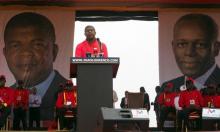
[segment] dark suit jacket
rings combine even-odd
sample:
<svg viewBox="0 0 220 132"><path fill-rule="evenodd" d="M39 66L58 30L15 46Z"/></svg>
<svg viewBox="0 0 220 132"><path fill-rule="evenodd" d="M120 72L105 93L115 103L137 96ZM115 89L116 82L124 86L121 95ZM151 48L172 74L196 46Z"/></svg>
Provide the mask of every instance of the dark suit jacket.
<svg viewBox="0 0 220 132"><path fill-rule="evenodd" d="M40 108L41 112L39 113L41 113L40 117L41 115L41 120L53 120L55 116L55 107L56 101L58 94L59 91L61 90L59 85L61 84L59 83L66 83L67 80L57 71L55 69L55 76L49 87L44 96L43 98L42 96L42 102ZM11 87L15 88L16 86L16 84L12 85Z"/></svg>
<svg viewBox="0 0 220 132"><path fill-rule="evenodd" d="M150 101L148 93L145 93L144 96L144 106L147 107L147 111L151 110L150 109Z"/></svg>
<svg viewBox="0 0 220 132"><path fill-rule="evenodd" d="M122 107L120 108L125 108L125 98L124 96L121 100L120 106Z"/></svg>
<svg viewBox="0 0 220 132"><path fill-rule="evenodd" d="M41 120L52 120L54 119L55 111L55 107L58 94L59 91L61 90L59 85L61 84L59 83L66 83L67 80L61 75L60 74L58 71L55 71L55 76L53 80L45 94L43 98L42 99L42 103L40 107L41 107Z"/></svg>
<svg viewBox="0 0 220 132"><path fill-rule="evenodd" d="M209 77L208 78L205 83L205 85L212 84L219 84L220 82L220 69L217 65L216 67ZM181 76L181 77L176 78L172 80L170 80L166 82L163 83L161 87L161 92L163 91L166 85L166 84L170 82L174 84L173 92L174 91L179 91L180 86L181 86L183 85L185 80L185 76Z"/></svg>

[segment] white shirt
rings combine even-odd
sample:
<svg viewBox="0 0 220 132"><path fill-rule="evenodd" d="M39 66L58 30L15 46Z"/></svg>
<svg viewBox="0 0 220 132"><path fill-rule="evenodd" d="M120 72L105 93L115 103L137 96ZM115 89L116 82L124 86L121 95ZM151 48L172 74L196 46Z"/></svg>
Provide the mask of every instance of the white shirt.
<svg viewBox="0 0 220 132"><path fill-rule="evenodd" d="M179 106L179 96L176 96L174 99L174 103L176 110L182 110L182 107Z"/></svg>
<svg viewBox="0 0 220 132"><path fill-rule="evenodd" d="M41 96L37 94L33 95L35 94L30 94L29 97L29 107L40 107L41 103ZM49 103L49 102L48 101L48 103Z"/></svg>
<svg viewBox="0 0 220 132"><path fill-rule="evenodd" d="M55 71L52 71L49 76L48 76L46 80L45 80L39 84L35 86L33 86L37 89L37 93L42 97L44 97L44 96L50 85L54 79L55 75Z"/></svg>

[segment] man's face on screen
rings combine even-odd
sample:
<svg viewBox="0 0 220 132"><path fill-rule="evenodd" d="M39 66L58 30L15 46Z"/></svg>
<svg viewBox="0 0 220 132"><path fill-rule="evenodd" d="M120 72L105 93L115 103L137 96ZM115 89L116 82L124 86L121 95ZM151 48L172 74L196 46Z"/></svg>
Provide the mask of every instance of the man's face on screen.
<svg viewBox="0 0 220 132"><path fill-rule="evenodd" d="M49 35L47 35L40 30L32 26L27 26L23 27L19 27L11 28L6 35L5 40L4 54L9 68L17 80L24 80L24 82L27 82L27 86L32 86L37 84L41 82L46 79L52 70L53 68L53 61L55 60L57 52L57 46L53 43L49 37Z"/></svg>
<svg viewBox="0 0 220 132"><path fill-rule="evenodd" d="M214 52L214 43L212 39L211 41L209 36L208 38L208 34L198 23L186 21L186 22L179 25L176 29L174 33L174 39L172 43L173 50L175 57L177 63L179 67L183 74L187 76L196 77L200 76L206 72L214 63L216 54Z"/></svg>

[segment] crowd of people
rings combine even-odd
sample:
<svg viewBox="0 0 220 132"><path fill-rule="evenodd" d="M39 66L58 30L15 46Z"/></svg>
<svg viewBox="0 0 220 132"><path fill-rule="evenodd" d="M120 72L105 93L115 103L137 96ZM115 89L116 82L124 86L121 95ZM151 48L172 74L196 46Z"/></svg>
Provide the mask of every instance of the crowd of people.
<svg viewBox="0 0 220 132"><path fill-rule="evenodd" d="M185 85L180 87L178 91L172 91L173 87L174 89L174 84L172 83L167 83L166 87L164 88L163 92L160 93L156 100L157 104L158 104L159 128L163 130L164 122L167 118L168 114L172 113L176 115L177 123L178 128L181 129L182 125L181 125L183 120L184 122L184 127L189 126L188 122L189 120L189 116L192 115L198 115L197 126L196 130L197 129L201 129L202 117L202 108L220 108L220 85L214 84L210 84L200 90L194 85L194 81L191 77L186 79L186 83Z"/></svg>
<svg viewBox="0 0 220 132"><path fill-rule="evenodd" d="M34 87L30 89L25 88L24 83L23 81L19 80L18 80L16 88L6 87L5 85L6 81L6 77L2 74L0 77L0 128L2 128L6 123L6 121L9 115L12 115L13 119L13 130L39 129L41 127L40 124L41 119L40 117L41 113L40 115L41 96L37 93L37 89ZM56 109L55 107L56 113L54 119L59 119L61 129L75 129L76 123L76 117L77 97L76 86L73 85L72 81L68 80L65 84L60 84L61 89L63 90L59 91L58 96L56 100ZM71 120L71 122L65 118L66 112L70 112L66 114L70 114L74 117ZM36 123L35 128L33 125L34 121ZM20 127L20 122L22 123L22 127ZM27 121L29 122L29 125L27 125ZM27 119L27 115L28 115L29 118ZM29 114L28 113L29 110Z"/></svg>
<svg viewBox="0 0 220 132"><path fill-rule="evenodd" d="M205 85L202 89L198 89L195 85L195 82L193 78L189 77L190 78L186 78L186 83L177 89L176 88L172 82L167 83L165 87L161 88L160 86L156 86L155 88L156 96L154 102L150 103L149 96L145 91L144 87L140 87L140 92L144 92L144 104L142 108L145 108L149 113L150 107L150 105L154 105L154 110L156 115L157 125L160 130L164 130L164 122L170 119L168 119L170 114L174 116L176 123L176 125L179 130L188 127L189 116L192 115L198 115L197 124L198 122L196 130L197 129L201 129L202 124L202 109L205 108L220 108L220 84L210 84L206 86ZM121 108L129 108L128 103L128 96L129 92L125 90L125 96L121 99L121 103L120 104Z"/></svg>

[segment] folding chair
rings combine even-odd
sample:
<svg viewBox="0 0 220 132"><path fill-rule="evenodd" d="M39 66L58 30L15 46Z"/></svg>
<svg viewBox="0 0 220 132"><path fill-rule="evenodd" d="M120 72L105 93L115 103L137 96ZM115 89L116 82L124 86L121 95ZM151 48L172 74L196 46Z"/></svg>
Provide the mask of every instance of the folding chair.
<svg viewBox="0 0 220 132"><path fill-rule="evenodd" d="M192 130L190 129L194 130L198 128L199 126L198 127L198 122L200 118L200 116L198 112L194 111L194 112L189 113L188 119L188 123L186 125L186 130L189 130L187 129Z"/></svg>
<svg viewBox="0 0 220 132"><path fill-rule="evenodd" d="M68 120L74 120L75 117L76 119L76 114L72 111L71 110L67 110L64 115L64 119L65 118ZM57 129L60 130L60 121L58 117L57 124Z"/></svg>

